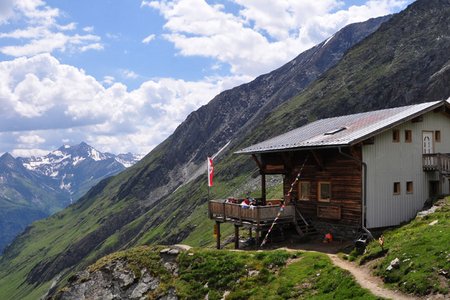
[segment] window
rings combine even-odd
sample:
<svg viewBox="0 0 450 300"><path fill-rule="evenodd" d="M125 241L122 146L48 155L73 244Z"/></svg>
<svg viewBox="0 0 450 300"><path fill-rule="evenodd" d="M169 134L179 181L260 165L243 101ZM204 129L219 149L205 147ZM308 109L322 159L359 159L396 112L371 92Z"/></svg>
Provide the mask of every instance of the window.
<svg viewBox="0 0 450 300"><path fill-rule="evenodd" d="M396 143L400 142L400 131L397 129L395 129L392 131L393 135L393 142L397 142Z"/></svg>
<svg viewBox="0 0 450 300"><path fill-rule="evenodd" d="M399 195L401 191L400 188L400 182L394 182L393 189L393 194L395 195Z"/></svg>
<svg viewBox="0 0 450 300"><path fill-rule="evenodd" d="M411 143L412 141L412 131L410 130L405 130L405 142L407 143Z"/></svg>
<svg viewBox="0 0 450 300"><path fill-rule="evenodd" d="M308 181L300 181L299 184L299 200L306 201L310 199L310 182Z"/></svg>
<svg viewBox="0 0 450 300"><path fill-rule="evenodd" d="M411 194L413 193L413 182L411 181L407 181L406 184L406 193Z"/></svg>
<svg viewBox="0 0 450 300"><path fill-rule="evenodd" d="M435 131L435 142L440 142L441 140L441 133L438 129L438 131Z"/></svg>
<svg viewBox="0 0 450 300"><path fill-rule="evenodd" d="M331 198L331 183L329 182L319 182L318 185L318 200L320 201L324 201L329 202Z"/></svg>

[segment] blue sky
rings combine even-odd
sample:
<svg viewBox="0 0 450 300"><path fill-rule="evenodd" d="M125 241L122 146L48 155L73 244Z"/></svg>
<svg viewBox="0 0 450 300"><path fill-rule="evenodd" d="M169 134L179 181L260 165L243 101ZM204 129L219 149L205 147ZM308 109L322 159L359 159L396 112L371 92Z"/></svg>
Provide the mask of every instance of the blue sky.
<svg viewBox="0 0 450 300"><path fill-rule="evenodd" d="M23 156L43 154L64 144L74 144L85 141L102 151L146 153L167 137L192 111L205 104L221 91L249 81L284 64L305 50L326 39L345 25L400 11L412 0L386 0L352 1L326 0L317 1L301 0L231 0L225 1L173 0L1 0L0 5L0 153L9 151L16 156Z"/></svg>

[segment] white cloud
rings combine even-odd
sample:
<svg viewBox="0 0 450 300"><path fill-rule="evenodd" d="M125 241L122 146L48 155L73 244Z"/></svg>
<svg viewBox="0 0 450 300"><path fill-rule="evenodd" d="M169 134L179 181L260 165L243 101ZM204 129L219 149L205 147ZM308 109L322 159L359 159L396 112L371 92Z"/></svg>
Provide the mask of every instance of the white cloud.
<svg viewBox="0 0 450 300"><path fill-rule="evenodd" d="M3 23L7 22L13 15L14 7L14 0L4 0L0 1L0 25Z"/></svg>
<svg viewBox="0 0 450 300"><path fill-rule="evenodd" d="M205 104L222 90L229 88L248 80L248 77L207 78L201 81L189 81L166 78L155 79L145 82L137 89L129 91L124 84L115 82L111 76L103 79L113 85L105 87L93 77L86 74L83 70L61 63L50 54L43 54L28 58L23 57L0 63L0 140L7 141L12 145L16 143L13 149L45 149L50 150L69 140L73 143L85 141L104 151L146 153L165 138L194 110Z"/></svg>
<svg viewBox="0 0 450 300"><path fill-rule="evenodd" d="M83 28L83 31L90 33L94 31L94 27L92 26L87 26Z"/></svg>
<svg viewBox="0 0 450 300"><path fill-rule="evenodd" d="M155 39L156 35L155 37L155 34L151 34L149 35L142 40L142 43L147 44L148 44Z"/></svg>
<svg viewBox="0 0 450 300"><path fill-rule="evenodd" d="M123 72L121 72L124 78L131 79L136 79L140 76L138 74L131 70L125 70L127 69L123 70L121 71Z"/></svg>
<svg viewBox="0 0 450 300"><path fill-rule="evenodd" d="M362 21L369 18L388 14L402 7L412 0L374 0L368 1L364 4L343 9L343 2L336 0L313 1L307 0L284 0L280 1L260 0L233 0L239 7L238 13L234 14L227 12L225 5L216 5L208 3L204 0L164 0L160 1L142 1L141 6L150 7L159 11L166 21L164 27L167 33L162 36L174 44L182 56L201 56L213 58L219 62L230 65L232 74L255 76L270 71L293 58L301 52L326 39L347 24Z"/></svg>
<svg viewBox="0 0 450 300"><path fill-rule="evenodd" d="M87 46L82 46L80 49L81 52L84 52L90 50L103 50L104 48L104 46L100 43L92 43L94 44L85 45Z"/></svg>
<svg viewBox="0 0 450 300"><path fill-rule="evenodd" d="M104 76L103 81L103 83L107 85L111 85L115 82L115 78L112 76Z"/></svg>
<svg viewBox="0 0 450 300"><path fill-rule="evenodd" d="M15 157L22 157L39 156L43 156L47 155L50 151L42 149L37 148L33 149L26 149L28 148L23 149L19 148L20 149L15 149L10 153Z"/></svg>
<svg viewBox="0 0 450 300"><path fill-rule="evenodd" d="M74 22L66 24L60 24L58 21L62 14L58 9L50 7L43 0L8 0L4 3L0 4L0 27L3 23L7 23L10 19L19 20L23 26L21 28L10 31L2 30L0 37L3 45L0 49L1 53L14 57L25 56L31 56L42 53L47 53L57 51L69 51L74 52L79 51L83 52L89 50L102 50L103 48L100 42L100 37L92 34L86 34L86 29L82 34L68 32L76 30L77 26Z"/></svg>
<svg viewBox="0 0 450 300"><path fill-rule="evenodd" d="M17 140L20 143L28 145L28 144L35 145L41 144L45 142L45 139L38 135L37 134L29 133L30 134L20 135Z"/></svg>

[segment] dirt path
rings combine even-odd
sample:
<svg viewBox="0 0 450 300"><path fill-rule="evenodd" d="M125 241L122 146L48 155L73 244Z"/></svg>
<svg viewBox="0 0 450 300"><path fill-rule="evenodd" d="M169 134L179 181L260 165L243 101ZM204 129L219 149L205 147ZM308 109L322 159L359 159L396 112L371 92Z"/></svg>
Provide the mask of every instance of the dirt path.
<svg viewBox="0 0 450 300"><path fill-rule="evenodd" d="M355 266L353 263L340 259L337 255L333 254L327 254L335 265L343 269L349 271L353 275L355 279L362 287L367 289L371 291L374 295L385 298L400 300L421 299L407 295L400 292L388 289L383 287L383 283L381 279L370 274L369 270Z"/></svg>

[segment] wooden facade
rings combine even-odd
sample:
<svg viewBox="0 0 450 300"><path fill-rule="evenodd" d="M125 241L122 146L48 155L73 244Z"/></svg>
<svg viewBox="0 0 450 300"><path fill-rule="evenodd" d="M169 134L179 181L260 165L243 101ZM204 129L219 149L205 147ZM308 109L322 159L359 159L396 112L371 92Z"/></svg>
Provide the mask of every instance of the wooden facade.
<svg viewBox="0 0 450 300"><path fill-rule="evenodd" d="M311 220L319 220L346 225L357 226L361 225L362 207L362 182L361 147L344 148L341 153L337 148L284 152L275 152L259 154L256 158L260 163L262 173L269 174L283 174L284 195L288 194L292 184L300 172L298 180L293 186L293 190L289 198L286 198L286 203L295 205L301 214ZM329 199L321 199L319 194L320 186L323 182L327 184L330 189ZM309 195L301 197L299 189L301 183L309 184Z"/></svg>
<svg viewBox="0 0 450 300"><path fill-rule="evenodd" d="M235 224L235 247L239 248L239 228L244 227L254 230L257 246L260 241L260 234L269 228L275 220L277 224L292 224L300 235L312 230L310 226L316 222L324 222L359 229L362 221L362 179L361 146L341 149L335 148L296 151L272 152L252 155L260 169L262 197L257 199L258 204L249 208L245 208L240 205L243 199L224 200L210 200L209 205L209 217L216 221L216 229L217 247L220 248L220 224L226 222ZM283 189L284 199L274 200L266 200L265 179L267 174L278 174L283 175ZM307 195L300 193L300 185L308 184ZM323 186L327 187L326 198L323 193Z"/></svg>

